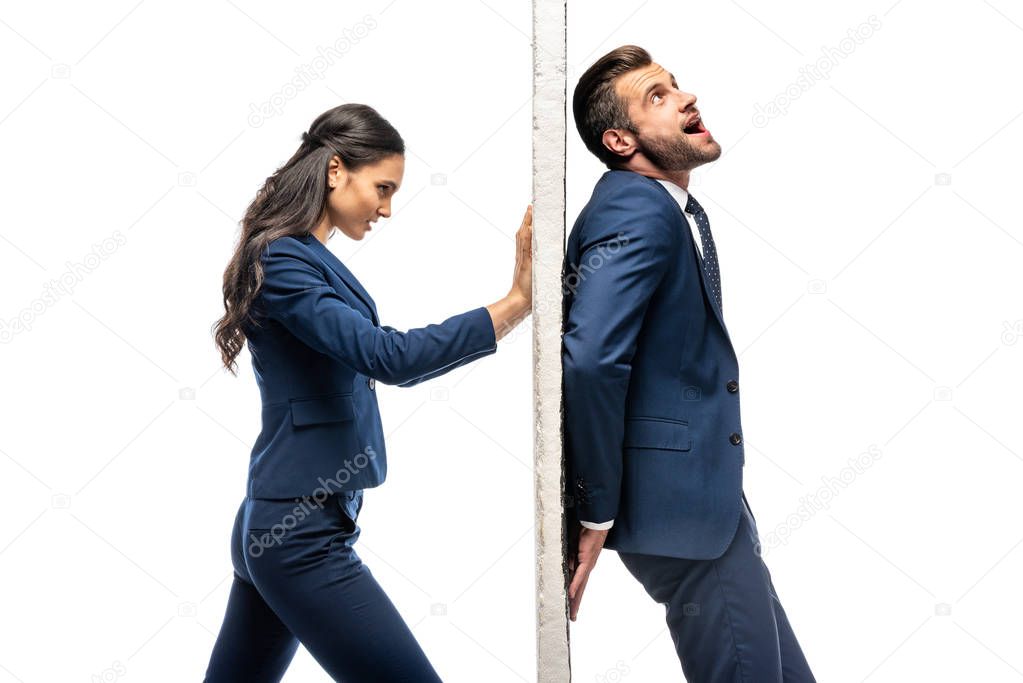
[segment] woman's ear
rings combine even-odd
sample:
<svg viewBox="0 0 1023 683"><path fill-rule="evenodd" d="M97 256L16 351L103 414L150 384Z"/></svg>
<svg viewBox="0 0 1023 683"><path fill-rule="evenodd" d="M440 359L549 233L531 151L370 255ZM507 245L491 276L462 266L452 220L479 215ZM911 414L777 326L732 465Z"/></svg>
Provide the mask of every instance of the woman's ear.
<svg viewBox="0 0 1023 683"><path fill-rule="evenodd" d="M332 189L345 184L347 181L347 170L344 165L339 156L335 155L330 160L327 174L328 180L328 186Z"/></svg>

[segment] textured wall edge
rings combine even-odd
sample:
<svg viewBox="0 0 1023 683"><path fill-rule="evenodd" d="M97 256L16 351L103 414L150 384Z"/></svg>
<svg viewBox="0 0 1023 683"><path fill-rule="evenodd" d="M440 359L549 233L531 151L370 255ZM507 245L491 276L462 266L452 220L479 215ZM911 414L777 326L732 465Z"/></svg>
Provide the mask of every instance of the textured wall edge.
<svg viewBox="0 0 1023 683"><path fill-rule="evenodd" d="M566 32L567 0L533 0L533 151L534 271L533 345L534 375L534 480L535 500L537 681L541 683L568 683L571 679L568 623L566 607L564 528L562 497L563 459L561 339L562 321L561 273L565 239L566 92L567 38Z"/></svg>

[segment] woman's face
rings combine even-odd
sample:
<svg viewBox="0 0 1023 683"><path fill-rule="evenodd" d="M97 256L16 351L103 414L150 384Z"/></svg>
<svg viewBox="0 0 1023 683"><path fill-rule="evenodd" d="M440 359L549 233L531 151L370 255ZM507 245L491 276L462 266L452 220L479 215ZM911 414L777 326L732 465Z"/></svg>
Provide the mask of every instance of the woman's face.
<svg viewBox="0 0 1023 683"><path fill-rule="evenodd" d="M394 154L374 163L365 165L354 171L347 170L336 156L332 158L328 172L328 185L331 189L328 194L327 211L330 224L352 239L361 240L379 217L388 218L391 214L391 198L401 185L404 169L404 155Z"/></svg>

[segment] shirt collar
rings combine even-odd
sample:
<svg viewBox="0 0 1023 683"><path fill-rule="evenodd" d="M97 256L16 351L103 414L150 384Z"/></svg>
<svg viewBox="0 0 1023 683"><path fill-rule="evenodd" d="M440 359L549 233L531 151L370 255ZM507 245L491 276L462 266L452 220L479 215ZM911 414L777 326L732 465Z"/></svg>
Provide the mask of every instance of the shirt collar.
<svg viewBox="0 0 1023 683"><path fill-rule="evenodd" d="M662 179L654 179L659 183L666 188L671 195L678 203L683 212L688 202L689 194L685 189L670 181Z"/></svg>

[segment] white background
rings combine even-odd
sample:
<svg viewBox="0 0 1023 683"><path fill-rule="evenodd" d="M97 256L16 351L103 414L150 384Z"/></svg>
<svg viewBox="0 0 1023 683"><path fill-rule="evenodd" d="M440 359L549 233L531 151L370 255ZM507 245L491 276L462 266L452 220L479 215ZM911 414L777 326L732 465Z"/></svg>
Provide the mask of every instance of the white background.
<svg viewBox="0 0 1023 683"><path fill-rule="evenodd" d="M221 313L220 284L242 213L258 187L293 151L315 115L346 100L372 104L396 126L408 142L406 174L393 214L359 244L339 235L330 244L375 297L383 322L405 329L497 300L509 286L514 232L530 193L531 9L523 2L211 3L148 2L5 6L0 15L2 177L7 215L0 237L0 415L0 643L0 681L200 680L223 615L231 573L228 540L258 422L259 397L245 353L237 379L221 371L208 329ZM1016 200L1023 96L1007 82L1020 60L1023 14L1008 2L861 2L824 10L812 3L575 2L569 6L569 94L582 70L605 51L629 41L643 45L697 97L706 124L725 150L721 159L694 174L690 188L708 211L721 262L726 319L740 362L747 493L762 535L788 533L766 556L776 587L819 681L1016 680L1023 676L1019 620L1022 529L1014 496L1023 481L1019 396L1023 230ZM378 385L391 465L387 484L366 494L359 548L446 681L516 681L534 678L530 332L526 323L494 355L411 390ZM572 634L575 681L682 680L662 614L610 552L602 556ZM603 169L586 151L569 122L569 224ZM828 51L831 77L792 88L785 114L755 122L756 108L775 101ZM318 52L348 37L331 64L299 92L285 89L297 75L319 67ZM328 680L302 649L284 680ZM834 490L827 508L798 520L801 499ZM871 450L880 456L838 485L851 460ZM873 16L880 25L858 41L844 41ZM256 120L251 108L272 100L276 111ZM66 284L53 301L42 301L50 282Z"/></svg>

